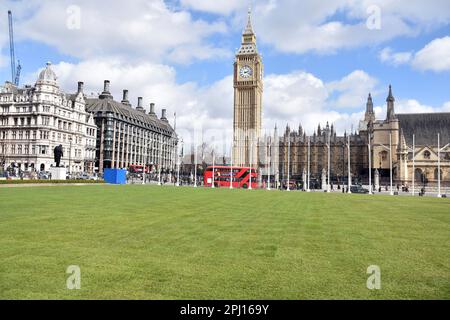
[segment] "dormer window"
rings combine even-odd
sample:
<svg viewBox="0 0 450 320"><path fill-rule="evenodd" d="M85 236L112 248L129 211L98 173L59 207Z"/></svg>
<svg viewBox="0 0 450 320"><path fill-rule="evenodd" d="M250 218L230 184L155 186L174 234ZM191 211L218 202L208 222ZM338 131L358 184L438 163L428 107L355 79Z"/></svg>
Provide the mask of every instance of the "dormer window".
<svg viewBox="0 0 450 320"><path fill-rule="evenodd" d="M425 161L426 160L430 160L431 156L431 154L428 150L423 153Z"/></svg>

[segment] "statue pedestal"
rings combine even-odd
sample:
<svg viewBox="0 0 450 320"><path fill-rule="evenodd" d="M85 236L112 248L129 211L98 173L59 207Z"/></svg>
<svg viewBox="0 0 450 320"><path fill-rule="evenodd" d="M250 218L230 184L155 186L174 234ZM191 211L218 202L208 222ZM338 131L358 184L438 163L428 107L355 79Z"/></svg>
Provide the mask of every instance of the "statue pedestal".
<svg viewBox="0 0 450 320"><path fill-rule="evenodd" d="M377 169L375 172L375 189L378 190L379 190L380 184L380 177L379 172Z"/></svg>
<svg viewBox="0 0 450 320"><path fill-rule="evenodd" d="M49 171L51 174L51 180L67 180L66 177L67 173L67 169L62 167L50 167Z"/></svg>

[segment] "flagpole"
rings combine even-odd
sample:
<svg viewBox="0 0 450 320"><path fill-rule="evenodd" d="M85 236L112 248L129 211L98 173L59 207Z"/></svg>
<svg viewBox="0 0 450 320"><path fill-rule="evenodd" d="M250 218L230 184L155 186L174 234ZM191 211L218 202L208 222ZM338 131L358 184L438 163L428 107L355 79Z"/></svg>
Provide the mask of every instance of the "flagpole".
<svg viewBox="0 0 450 320"><path fill-rule="evenodd" d="M371 195L373 194L372 183L372 163L371 146L371 136L369 132L368 139L368 147L369 165L369 194Z"/></svg>
<svg viewBox="0 0 450 320"><path fill-rule="evenodd" d="M440 154L441 150L440 145L440 133L438 133L438 198L442 198L441 189L441 173L440 166L441 168Z"/></svg>
<svg viewBox="0 0 450 320"><path fill-rule="evenodd" d="M178 157L177 166L177 181L176 186L179 187L180 185L179 181L180 177L180 153L178 149L178 143L177 146L177 159Z"/></svg>
<svg viewBox="0 0 450 320"><path fill-rule="evenodd" d="M310 136L308 136L308 166L307 183L307 192L310 192L310 161L311 163L310 159L311 155L310 144Z"/></svg>
<svg viewBox="0 0 450 320"><path fill-rule="evenodd" d="M253 139L251 139L250 150L250 171L249 190L252 190L252 173L253 157Z"/></svg>
<svg viewBox="0 0 450 320"><path fill-rule="evenodd" d="M271 145L269 142L268 162L268 183L267 190L269 190L270 192L271 188L270 184L271 180L270 178L271 172Z"/></svg>
<svg viewBox="0 0 450 320"><path fill-rule="evenodd" d="M197 188L197 146L195 142L195 138L194 141L194 167L195 165L194 172L194 188Z"/></svg>
<svg viewBox="0 0 450 320"><path fill-rule="evenodd" d="M288 143L288 161L287 176L288 180L287 178L287 191L290 191L290 139L291 137L289 132Z"/></svg>
<svg viewBox="0 0 450 320"><path fill-rule="evenodd" d="M390 154L389 152L390 160L390 191L390 195L394 195L393 190L393 169L392 152L392 135L390 132Z"/></svg>
<svg viewBox="0 0 450 320"><path fill-rule="evenodd" d="M231 145L231 152L230 169L230 189L233 189L233 152L234 142L234 138Z"/></svg>
<svg viewBox="0 0 450 320"><path fill-rule="evenodd" d="M413 156L413 165L412 182L412 196L415 196L415 134L413 134L413 150L412 148Z"/></svg>
<svg viewBox="0 0 450 320"><path fill-rule="evenodd" d="M162 141L162 133L160 136L160 148L159 157L159 161L158 168L159 166L158 175L158 185L161 186L161 169L162 163L161 165L162 159L162 146L163 148Z"/></svg>
<svg viewBox="0 0 450 320"><path fill-rule="evenodd" d="M331 132L332 131L328 130L328 177L327 192L330 193L331 191L331 154Z"/></svg>
<svg viewBox="0 0 450 320"><path fill-rule="evenodd" d="M351 147L350 134L348 137L348 192L349 194L353 193L351 191L352 178L351 175Z"/></svg>
<svg viewBox="0 0 450 320"><path fill-rule="evenodd" d="M213 145L212 158L213 158L212 161L213 161L212 164L212 188L215 188L215 160L214 147Z"/></svg>

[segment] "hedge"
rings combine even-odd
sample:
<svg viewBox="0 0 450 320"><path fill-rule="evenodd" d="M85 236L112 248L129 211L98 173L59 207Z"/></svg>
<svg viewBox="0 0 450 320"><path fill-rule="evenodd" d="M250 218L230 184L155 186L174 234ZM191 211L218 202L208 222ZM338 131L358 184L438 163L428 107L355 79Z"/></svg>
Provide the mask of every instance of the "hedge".
<svg viewBox="0 0 450 320"><path fill-rule="evenodd" d="M2 185L6 185L11 184L11 185L22 184L102 184L105 182L102 180L97 180L99 181L91 180L0 180L0 184Z"/></svg>

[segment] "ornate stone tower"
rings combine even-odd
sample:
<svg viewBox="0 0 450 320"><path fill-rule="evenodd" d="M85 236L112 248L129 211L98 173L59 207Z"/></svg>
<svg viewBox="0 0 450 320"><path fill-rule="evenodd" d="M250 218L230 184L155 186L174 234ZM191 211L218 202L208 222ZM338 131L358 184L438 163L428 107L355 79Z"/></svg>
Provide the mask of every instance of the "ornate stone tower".
<svg viewBox="0 0 450 320"><path fill-rule="evenodd" d="M372 138L373 148L373 168L383 169L387 170L390 169L390 165L389 152L391 155L394 172L398 173L397 162L398 155L397 154L397 150L400 140L400 130L399 121L395 112L395 99L392 92L392 87L389 85L389 93L386 100L387 104L387 111L386 120L382 121L376 121L373 126L372 130L373 140ZM390 142L392 142L391 152L385 147L389 147Z"/></svg>
<svg viewBox="0 0 450 320"><path fill-rule="evenodd" d="M247 25L243 33L241 46L236 55L234 66L234 134L233 141L234 145L233 156L233 164L240 166L248 166L257 167L259 163L258 154L258 143L260 139L262 123L262 106L263 84L263 65L261 57L258 52L256 42L256 37L252 27L251 16L251 11L249 10Z"/></svg>

